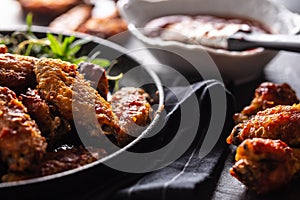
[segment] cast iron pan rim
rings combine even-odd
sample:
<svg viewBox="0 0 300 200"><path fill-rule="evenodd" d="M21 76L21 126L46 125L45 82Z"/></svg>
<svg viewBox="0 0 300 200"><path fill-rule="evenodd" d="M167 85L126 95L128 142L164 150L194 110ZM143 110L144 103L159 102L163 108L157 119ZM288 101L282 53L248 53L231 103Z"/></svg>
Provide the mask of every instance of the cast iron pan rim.
<svg viewBox="0 0 300 200"><path fill-rule="evenodd" d="M0 183L0 189L15 187L26 185L39 183L65 177L66 176L71 175L77 172L94 167L112 159L120 155L128 149L136 144L150 132L158 123L161 118L160 109L163 108L164 97L164 93L161 82L158 76L150 69L145 67L141 64L143 68L150 76L153 80L157 88L159 96L159 102L157 112L152 122L137 138L127 145L119 150L101 159L86 165L73 169L63 172L58 173L51 175L20 181L4 183ZM107 46L123 54L122 55L129 51L117 44L101 38L82 33L67 33L50 30L49 28L41 26L32 26L32 31L36 33L45 33L50 32L54 34L62 34L67 36L70 35L74 35L78 38L82 38L90 40L92 42L102 45ZM27 26L22 25L15 26L1 27L0 33L5 31L9 32L14 31L26 31ZM126 55L135 62L140 63L136 59L129 55Z"/></svg>

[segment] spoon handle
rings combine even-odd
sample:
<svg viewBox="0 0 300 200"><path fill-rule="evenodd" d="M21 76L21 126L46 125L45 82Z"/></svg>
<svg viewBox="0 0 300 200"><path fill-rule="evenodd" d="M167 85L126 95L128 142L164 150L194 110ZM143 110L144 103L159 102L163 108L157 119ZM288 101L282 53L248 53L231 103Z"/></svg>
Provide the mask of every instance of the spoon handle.
<svg viewBox="0 0 300 200"><path fill-rule="evenodd" d="M242 51L259 47L262 47L266 49L275 50L282 50L296 52L300 52L300 35L283 35L273 34L255 33L237 32L237 33L228 38L227 43L228 41L228 50L235 51Z"/></svg>

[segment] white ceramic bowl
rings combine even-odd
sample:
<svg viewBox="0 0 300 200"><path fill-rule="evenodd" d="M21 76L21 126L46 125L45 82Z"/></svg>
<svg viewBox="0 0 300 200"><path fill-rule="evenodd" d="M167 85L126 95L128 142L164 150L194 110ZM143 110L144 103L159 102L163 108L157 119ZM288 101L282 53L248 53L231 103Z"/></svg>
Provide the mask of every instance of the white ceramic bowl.
<svg viewBox="0 0 300 200"><path fill-rule="evenodd" d="M238 83L252 79L261 73L264 67L278 52L267 50L260 48L251 51L237 52L231 52L220 49L214 49L198 45L190 45L172 41L163 41L147 37L141 32L146 23L153 19L164 16L170 15L185 14L189 15L206 14L220 16L234 16L257 21L269 28L272 32L282 34L297 34L300 30L300 17L297 13L292 13L283 6L271 0L119 0L118 5L121 15L128 23L128 27L131 33L138 39L143 42L156 57L160 61L186 74L192 76L195 71L186 66L186 62L182 62L183 59L176 58L173 53L177 54L194 65L198 65L199 69L206 72L211 64L211 59L207 57L209 54L212 59L221 73L222 77ZM153 49L160 49L164 51L157 51ZM163 52L172 52L172 54Z"/></svg>

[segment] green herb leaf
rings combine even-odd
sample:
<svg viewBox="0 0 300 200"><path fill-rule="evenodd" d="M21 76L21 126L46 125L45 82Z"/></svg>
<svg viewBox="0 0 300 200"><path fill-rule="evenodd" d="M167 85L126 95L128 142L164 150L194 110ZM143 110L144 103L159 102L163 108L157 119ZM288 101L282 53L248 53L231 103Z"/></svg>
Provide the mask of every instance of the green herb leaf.
<svg viewBox="0 0 300 200"><path fill-rule="evenodd" d="M70 48L74 48L76 46L81 46L88 43L89 42L91 41L84 39L79 39L75 41L70 45Z"/></svg>
<svg viewBox="0 0 300 200"><path fill-rule="evenodd" d="M31 27L32 29L32 24L33 14L32 13L28 13L26 17L27 31L28 33L32 33Z"/></svg>
<svg viewBox="0 0 300 200"><path fill-rule="evenodd" d="M75 58L75 54L81 49L81 46L76 46L74 47L69 49L67 53L69 53L67 54Z"/></svg>
<svg viewBox="0 0 300 200"><path fill-rule="evenodd" d="M32 43L28 45L26 51L24 55L29 56L31 52L33 45Z"/></svg>
<svg viewBox="0 0 300 200"><path fill-rule="evenodd" d="M111 62L109 60L101 58L96 58L92 60L91 59L91 63L96 64L102 67L106 68L110 66Z"/></svg>
<svg viewBox="0 0 300 200"><path fill-rule="evenodd" d="M50 33L47 33L47 37L50 42L50 47L54 54L58 55L59 56L57 57L62 56L62 52L61 45L57 39L56 40L55 36Z"/></svg>
<svg viewBox="0 0 300 200"><path fill-rule="evenodd" d="M63 55L67 55L69 51L70 45L75 39L75 36L68 36L70 37L66 37L63 41L62 48Z"/></svg>
<svg viewBox="0 0 300 200"><path fill-rule="evenodd" d="M78 65L80 62L84 62L87 61L88 57L84 56L78 58L75 58L73 61L73 63Z"/></svg>

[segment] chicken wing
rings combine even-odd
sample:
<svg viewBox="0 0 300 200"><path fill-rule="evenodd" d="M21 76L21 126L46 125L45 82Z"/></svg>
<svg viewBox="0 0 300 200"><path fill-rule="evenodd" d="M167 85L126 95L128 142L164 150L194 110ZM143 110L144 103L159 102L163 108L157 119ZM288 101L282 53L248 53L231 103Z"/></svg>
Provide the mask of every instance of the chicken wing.
<svg viewBox="0 0 300 200"><path fill-rule="evenodd" d="M250 189L255 191L258 193L264 193L284 186L292 180L300 170L300 158L299 149L293 149L289 147L283 142L279 140L275 140L258 138L252 139L247 139L237 148L236 155L236 162L234 166L230 169L230 174L236 178L244 184Z"/></svg>
<svg viewBox="0 0 300 200"><path fill-rule="evenodd" d="M111 105L103 98L98 93L95 89L91 87L89 83L84 79L83 75L76 71L77 66L73 64L56 59L48 59L40 59L35 66L34 70L38 83L37 87L42 98L56 107L62 117L73 122L75 116L77 121L75 123L81 127L88 128L89 136L99 136L99 123L101 127L100 131L103 133L108 134L112 133L117 135L122 132L117 122L118 120L116 115L112 111Z"/></svg>
<svg viewBox="0 0 300 200"><path fill-rule="evenodd" d="M53 145L56 141L60 139L69 132L71 131L71 126L68 122L68 121L57 115L56 114L55 109L49 109L53 107L54 106L49 106L39 95L37 90L34 90L28 89L26 93L25 94L21 94L19 98L27 109L32 119L36 121L37 124L40 129L43 136L47 138L48 143L48 147Z"/></svg>
<svg viewBox="0 0 300 200"><path fill-rule="evenodd" d="M152 116L152 109L149 103L150 96L144 90L140 88L128 87L124 87L119 90L112 95L111 103L113 111L117 116L119 120L119 126L128 134L120 134L118 140L121 144L125 144L132 136L138 136L145 127L147 125L151 122Z"/></svg>
<svg viewBox="0 0 300 200"><path fill-rule="evenodd" d="M38 128L35 121L31 120L30 116L27 114L26 109L22 103L18 100L15 93L9 89L5 87L0 87L0 160L5 163L10 171L22 171L27 169L38 163L42 159L45 152L47 144L45 138L41 136L40 130Z"/></svg>
<svg viewBox="0 0 300 200"><path fill-rule="evenodd" d="M243 141L248 138L258 138L279 139L283 141L292 147L300 145L300 104L296 104L292 106L283 105L279 105L272 108L269 108L263 111L258 112L255 116L251 117L249 120L242 123L237 124L233 129L230 135L227 139L227 144L233 144L238 145Z"/></svg>
<svg viewBox="0 0 300 200"><path fill-rule="evenodd" d="M36 83L35 79L35 75L33 71L33 67L35 63L38 59L33 57L6 53L7 54L0 54L0 86L5 87L7 87L14 91L18 93L22 91L27 89L29 87L34 87Z"/></svg>
<svg viewBox="0 0 300 200"><path fill-rule="evenodd" d="M236 113L233 118L236 123L239 123L249 119L250 116L254 115L258 112L275 106L278 105L292 105L295 103L299 103L299 101L294 90L287 84L285 83L281 84L277 84L269 82L263 82L255 91L255 96L250 105L244 108L241 112L242 113Z"/></svg>

